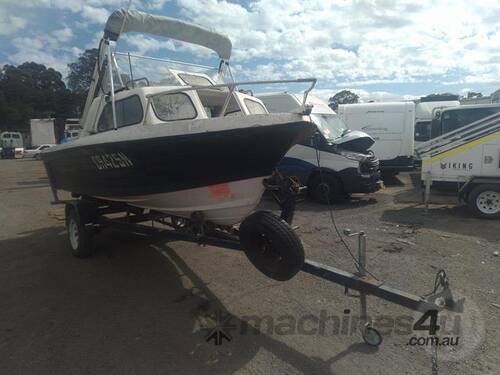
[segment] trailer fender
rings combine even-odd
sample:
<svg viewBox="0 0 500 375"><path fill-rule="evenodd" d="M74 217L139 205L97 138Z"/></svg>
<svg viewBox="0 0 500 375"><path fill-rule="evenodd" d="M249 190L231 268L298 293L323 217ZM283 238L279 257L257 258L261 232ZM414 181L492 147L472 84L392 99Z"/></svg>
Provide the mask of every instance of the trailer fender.
<svg viewBox="0 0 500 375"><path fill-rule="evenodd" d="M458 194L459 202L467 202L469 193L478 185L481 184L499 184L500 186L500 178L490 177L492 178L486 177L473 177L463 185L460 189Z"/></svg>

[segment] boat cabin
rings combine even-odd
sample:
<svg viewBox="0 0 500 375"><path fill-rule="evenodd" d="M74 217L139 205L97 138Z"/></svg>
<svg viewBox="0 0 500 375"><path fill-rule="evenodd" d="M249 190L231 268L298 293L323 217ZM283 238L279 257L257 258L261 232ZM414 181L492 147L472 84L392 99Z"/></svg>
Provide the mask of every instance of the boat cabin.
<svg viewBox="0 0 500 375"><path fill-rule="evenodd" d="M140 124L151 125L172 121L202 119L221 117L240 116L269 113L261 100L251 95L236 91L231 92L227 87L221 88L217 87L211 88L216 83L207 76L183 72L175 72L175 76L179 77L179 86L149 86L145 83L138 87L123 90L116 92L114 97L117 128ZM90 134L106 131L114 129L112 104L109 95L100 95L94 99L90 108L85 130ZM208 87L188 90L194 83L198 87L207 85Z"/></svg>
<svg viewBox="0 0 500 375"><path fill-rule="evenodd" d="M303 108L308 93L314 86L316 80L312 78L295 80L235 82L229 66L232 44L228 37L200 26L163 16L151 16L135 10L121 10L114 11L106 23L103 38L100 43L98 57L81 122L84 129L81 136L93 134L135 125L152 125L174 121L222 118L234 116L263 115L269 114L261 100L253 96L252 91L246 91L236 88L243 85L249 86L274 83L305 83L311 85L304 93ZM209 66L188 62L144 56L116 51L116 44L121 34L129 32L140 32L198 45L216 52L220 60L218 66Z"/></svg>

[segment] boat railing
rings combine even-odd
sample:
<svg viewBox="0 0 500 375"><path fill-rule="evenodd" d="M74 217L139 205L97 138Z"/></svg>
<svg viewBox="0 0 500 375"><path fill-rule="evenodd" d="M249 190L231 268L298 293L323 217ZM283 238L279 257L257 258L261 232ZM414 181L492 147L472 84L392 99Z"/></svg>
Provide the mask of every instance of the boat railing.
<svg viewBox="0 0 500 375"><path fill-rule="evenodd" d="M300 108L302 112L306 113L306 101L309 94L316 84L317 80L316 78L300 78L302 79L278 80L271 80L249 81L234 82L221 84L209 85L205 85L181 86L164 90L156 93L147 95L148 102L155 97L166 94L207 89L212 89L227 88L229 89L226 97L219 117L223 117L225 114L234 90L239 86L271 84L305 83L310 83L310 86L304 91L302 103Z"/></svg>
<svg viewBox="0 0 500 375"><path fill-rule="evenodd" d="M209 70L214 70L216 71L220 68L211 66L199 64L185 62L178 60L160 58L129 53L119 52L112 53L116 56L121 56L127 58L130 66L133 66L131 62L133 58L154 61L169 63L187 66L201 68Z"/></svg>

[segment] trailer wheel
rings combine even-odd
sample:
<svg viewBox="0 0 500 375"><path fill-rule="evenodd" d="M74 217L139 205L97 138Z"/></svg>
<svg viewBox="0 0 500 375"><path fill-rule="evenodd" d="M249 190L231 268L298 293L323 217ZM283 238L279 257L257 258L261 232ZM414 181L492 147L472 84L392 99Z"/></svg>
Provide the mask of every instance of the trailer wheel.
<svg viewBox="0 0 500 375"><path fill-rule="evenodd" d="M288 280L295 276L302 267L304 262L304 250L301 241L290 225L272 213L264 211L258 211L247 217L240 226L240 240L251 263L261 272L267 276L275 280L284 281Z"/></svg>
<svg viewBox="0 0 500 375"><path fill-rule="evenodd" d="M331 174L327 173L322 173L322 179L320 174L318 174L311 179L308 190L313 200L319 203L324 204L332 203L336 200L344 198L341 184L337 177Z"/></svg>
<svg viewBox="0 0 500 375"><path fill-rule="evenodd" d="M93 234L92 229L85 226L87 215L85 211L84 206L80 205L74 206L68 205L66 209L66 224L68 235L69 244L73 255L79 258L89 257L93 252Z"/></svg>
<svg viewBox="0 0 500 375"><path fill-rule="evenodd" d="M468 196L468 206L477 217L489 219L495 219L500 217L500 186L493 184L481 184L472 189Z"/></svg>
<svg viewBox="0 0 500 375"><path fill-rule="evenodd" d="M369 346L377 347L382 343L383 339L383 338L379 331L374 328L369 324L366 324L362 329L361 331L362 337L366 344L371 345Z"/></svg>

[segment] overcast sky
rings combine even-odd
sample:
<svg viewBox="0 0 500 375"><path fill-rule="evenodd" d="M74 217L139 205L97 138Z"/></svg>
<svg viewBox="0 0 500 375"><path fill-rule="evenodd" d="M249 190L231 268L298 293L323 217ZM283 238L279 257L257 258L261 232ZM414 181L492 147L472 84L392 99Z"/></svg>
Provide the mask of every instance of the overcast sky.
<svg viewBox="0 0 500 375"><path fill-rule="evenodd" d="M238 79L267 79L294 78L314 76L319 79L317 91L325 96L345 88L358 92L365 99L397 99L439 92L465 93L471 90L488 94L500 87L500 0L467 1L427 0L349 0L343 1L281 0L229 1L205 0L132 0L132 7L152 13L171 16L209 26L228 35L233 43L232 65ZM128 0L0 0L0 65L35 61L52 67L67 75L67 63L74 61L84 49L96 46L105 22L111 10L127 6ZM184 56L189 49L173 43L136 35L130 35L121 42L124 47L143 54L168 57L174 54ZM202 56L196 51L197 62Z"/></svg>

